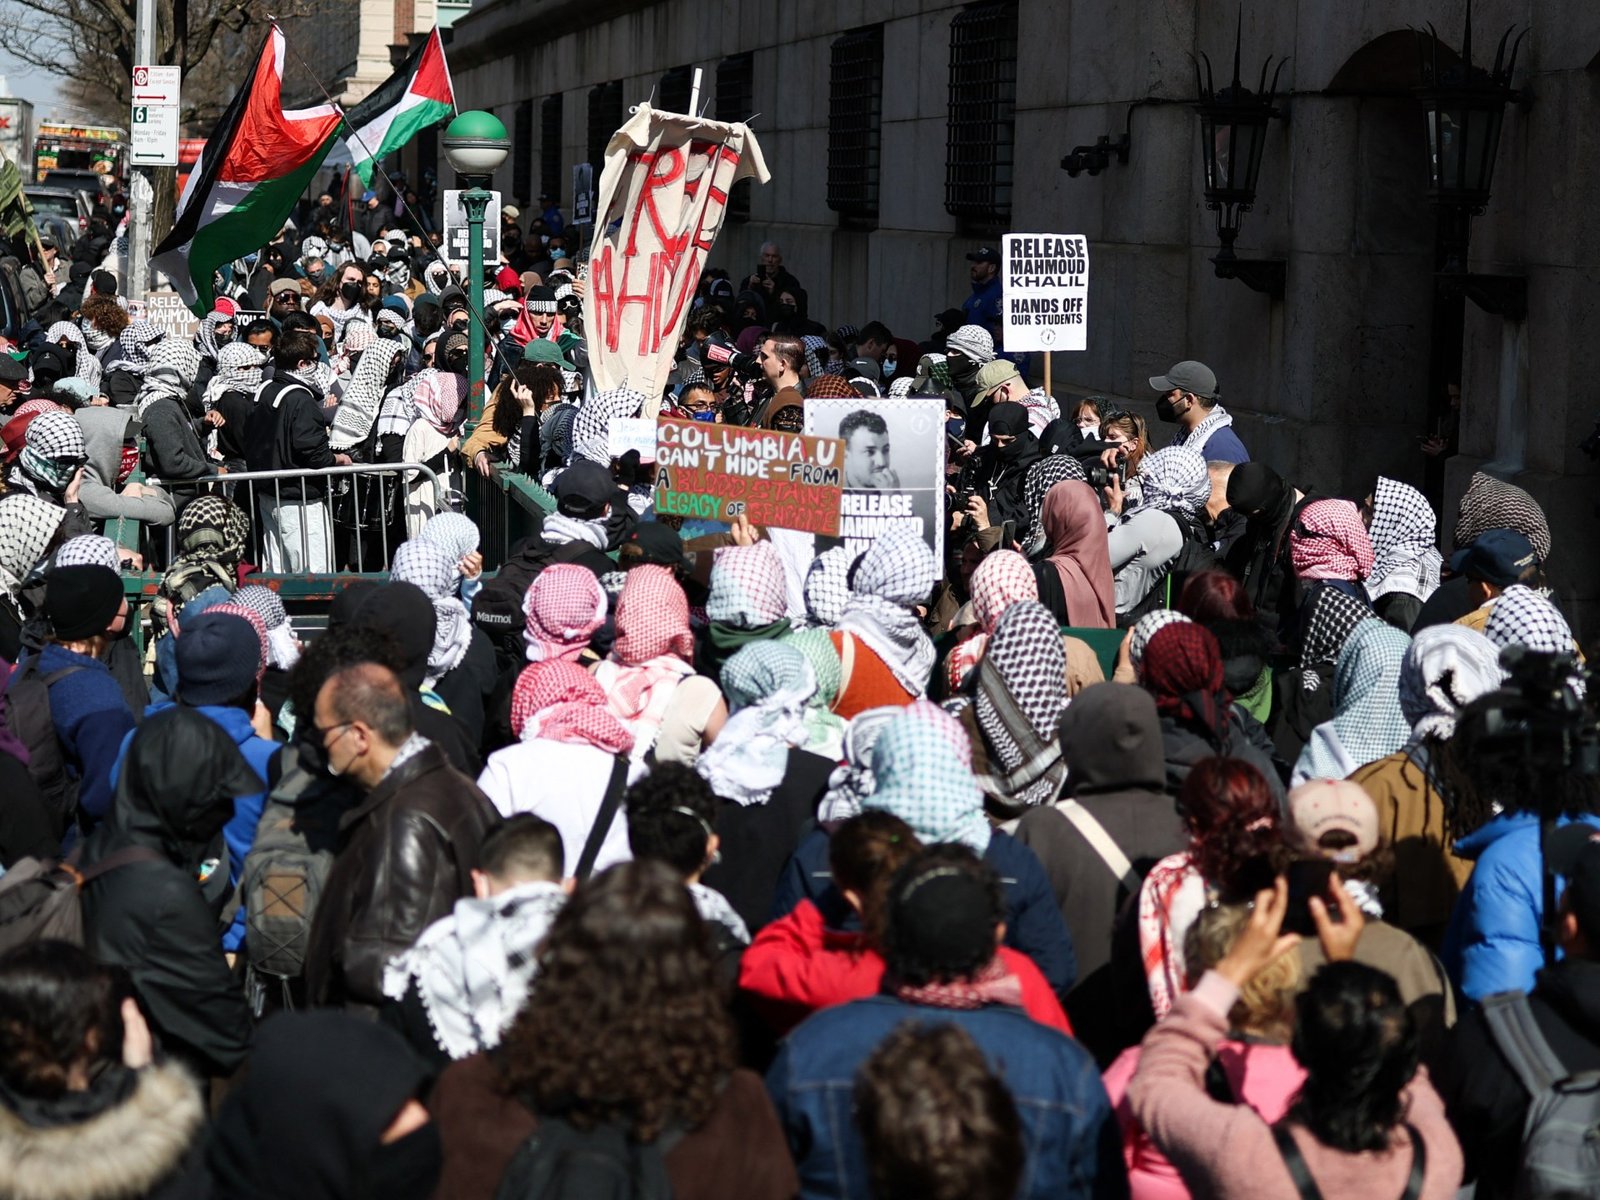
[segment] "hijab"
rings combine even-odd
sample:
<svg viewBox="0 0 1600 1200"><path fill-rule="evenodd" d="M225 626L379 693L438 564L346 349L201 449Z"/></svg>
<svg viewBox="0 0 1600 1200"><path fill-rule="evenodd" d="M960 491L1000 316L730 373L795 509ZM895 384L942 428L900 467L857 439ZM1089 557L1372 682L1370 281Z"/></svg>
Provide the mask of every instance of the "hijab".
<svg viewBox="0 0 1600 1200"><path fill-rule="evenodd" d="M606 696L593 676L577 664L566 660L550 660L531 663L522 669L514 686L511 705L511 726L520 742L539 740L591 746L615 755L631 752L635 739L608 710Z"/></svg>
<svg viewBox="0 0 1600 1200"><path fill-rule="evenodd" d="M1366 593L1374 601L1389 593L1405 593L1425 602L1439 585L1442 559L1435 545L1436 521L1432 507L1416 488L1381 475L1376 482L1370 536L1374 553L1374 563L1365 581Z"/></svg>
<svg viewBox="0 0 1600 1200"><path fill-rule="evenodd" d="M1068 480L1052 487L1044 499L1041 518L1048 545L1048 561L1058 574L1065 599L1067 624L1074 627L1107 628L1115 627L1115 595L1105 523L1100 506L1088 484Z"/></svg>
<svg viewBox="0 0 1600 1200"><path fill-rule="evenodd" d="M1158 630L1148 642L1139 671L1140 682L1155 698L1158 713L1199 734L1219 750L1226 745L1230 698L1225 688L1220 647L1212 632L1192 622L1177 622Z"/></svg>
<svg viewBox="0 0 1600 1200"><path fill-rule="evenodd" d="M1487 530L1499 528L1512 529L1526 537L1537 553L1541 562L1548 561L1552 544L1548 522L1542 509L1529 493L1520 488L1482 472L1474 474L1459 504L1453 540L1454 549L1460 549L1472 544Z"/></svg>
<svg viewBox="0 0 1600 1200"><path fill-rule="evenodd" d="M981 855L988 849L992 831L983 811L983 798L970 768L970 749L965 762L957 747L967 744L967 735L958 721L933 705L900 710L902 714L889 721L877 736L871 755L873 791L862 799L863 810L890 812L907 822L922 843L962 843Z"/></svg>
<svg viewBox="0 0 1600 1200"><path fill-rule="evenodd" d="M1359 768L1398 751L1408 743L1413 729L1403 713L1399 696L1402 668L1410 641L1408 634L1371 616L1356 627L1340 653L1333 681L1334 718L1314 729L1294 768L1294 780L1343 779Z"/></svg>

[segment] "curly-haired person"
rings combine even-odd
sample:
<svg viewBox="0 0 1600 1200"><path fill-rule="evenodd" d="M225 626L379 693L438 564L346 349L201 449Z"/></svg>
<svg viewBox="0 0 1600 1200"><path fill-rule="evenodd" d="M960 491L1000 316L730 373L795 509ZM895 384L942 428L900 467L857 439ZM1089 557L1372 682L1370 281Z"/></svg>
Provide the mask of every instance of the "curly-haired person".
<svg viewBox="0 0 1600 1200"><path fill-rule="evenodd" d="M754 1200L789 1200L799 1185L772 1106L755 1074L735 1068L735 1035L721 997L706 929L680 873L659 861L621 863L581 886L553 922L539 952L539 982L494 1056L477 1054L448 1068L431 1099L446 1155L438 1193L459 1200L490 1200L522 1141L544 1121L559 1118L582 1132L608 1127L641 1144L676 1138L662 1156L675 1200L737 1196Z"/></svg>

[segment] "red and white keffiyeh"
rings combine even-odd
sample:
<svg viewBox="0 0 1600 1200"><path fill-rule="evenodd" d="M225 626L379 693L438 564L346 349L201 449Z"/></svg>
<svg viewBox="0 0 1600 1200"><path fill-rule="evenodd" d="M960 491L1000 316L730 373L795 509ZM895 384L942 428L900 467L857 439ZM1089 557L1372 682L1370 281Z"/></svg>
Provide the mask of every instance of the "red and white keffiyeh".
<svg viewBox="0 0 1600 1200"><path fill-rule="evenodd" d="M575 660L589 644L589 639L606 619L606 597L596 576L586 568L572 563L558 563L545 568L530 585L524 599L526 657L530 663L548 660Z"/></svg>
<svg viewBox="0 0 1600 1200"><path fill-rule="evenodd" d="M1304 580L1324 579L1358 582L1370 575L1375 559L1375 553L1367 530L1354 503L1347 500L1330 499L1317 501L1305 506L1290 532L1291 563L1297 577Z"/></svg>
<svg viewBox="0 0 1600 1200"><path fill-rule="evenodd" d="M590 745L613 754L629 753L635 740L607 708L606 697L596 679L575 663L559 660L530 663L519 675L512 695L511 710L512 729L521 742L541 740Z"/></svg>

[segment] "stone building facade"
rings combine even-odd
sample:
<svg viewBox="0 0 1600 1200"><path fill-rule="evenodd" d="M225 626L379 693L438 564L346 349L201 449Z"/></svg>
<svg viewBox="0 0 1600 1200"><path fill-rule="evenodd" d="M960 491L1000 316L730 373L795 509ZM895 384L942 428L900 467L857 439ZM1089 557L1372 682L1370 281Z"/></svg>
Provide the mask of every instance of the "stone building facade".
<svg viewBox="0 0 1600 1200"><path fill-rule="evenodd" d="M292 78L307 103L322 103L324 86L335 101L347 108L363 99L392 73L391 46L406 43L408 33L429 31L446 10L455 14L460 4L440 4L435 0L317 0L303 17L284 19L283 26L303 63L297 62ZM307 71L316 77L312 82L302 78Z"/></svg>
<svg viewBox="0 0 1600 1200"><path fill-rule="evenodd" d="M1430 487L1443 503L1446 547L1457 499L1473 471L1485 468L1528 489L1548 508L1554 529L1553 581L1587 635L1600 619L1596 464L1577 448L1600 416L1600 225L1590 217L1600 158L1589 151L1600 132L1600 6L1586 0L1476 0L1473 10L1480 66L1507 26L1530 27L1514 77L1525 100L1506 109L1490 204L1472 225L1471 271L1526 277L1526 314L1496 315L1471 302L1441 303L1434 276L1437 244L1413 29L1435 26L1453 51L1461 47L1466 0L1282 0L1244 5L1239 33L1246 79L1253 88L1263 58L1289 58L1279 84L1284 115L1266 135L1257 204L1244 218L1238 254L1287 263L1281 299L1214 275L1215 216L1203 206L1195 58L1229 73L1240 6L1211 0L812 0L807 4L714 0L481 0L454 24L449 52L459 97L502 117L517 145L496 186L525 199L554 186L569 209L572 165L593 159L626 106L654 96L662 108L686 104L690 67L705 68L702 103L710 115L750 120L773 176L723 234L714 259L739 277L752 271L761 242L772 238L809 292L811 313L830 323L882 319L900 336L927 337L933 314L968 294L966 252L1006 231L1085 233L1092 243L1089 349L1053 358L1056 394L1105 393L1152 412L1148 379L1182 357L1211 363L1245 442L1301 487L1361 496L1380 472ZM1461 389L1459 452L1432 476L1418 443L1445 418L1447 386ZM1072 178L1059 165L1072 149L1129 133L1128 162Z"/></svg>

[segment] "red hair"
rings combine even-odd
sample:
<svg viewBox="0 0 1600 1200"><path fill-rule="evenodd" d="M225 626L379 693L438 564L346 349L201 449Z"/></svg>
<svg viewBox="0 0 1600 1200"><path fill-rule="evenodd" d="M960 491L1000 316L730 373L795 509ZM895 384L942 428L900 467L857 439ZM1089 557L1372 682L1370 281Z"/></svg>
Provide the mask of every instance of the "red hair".
<svg viewBox="0 0 1600 1200"><path fill-rule="evenodd" d="M1211 569L1192 574L1185 582L1175 608L1198 624L1208 626L1219 621L1242 620L1253 620L1255 616L1253 605L1242 583L1227 570Z"/></svg>
<svg viewBox="0 0 1600 1200"><path fill-rule="evenodd" d="M1265 779L1253 765L1235 758L1209 757L1195 762L1181 788L1176 801L1191 835L1190 857L1203 879L1222 893L1224 899L1242 899L1260 886L1270 886L1272 870L1267 857L1280 841L1279 807Z"/></svg>

